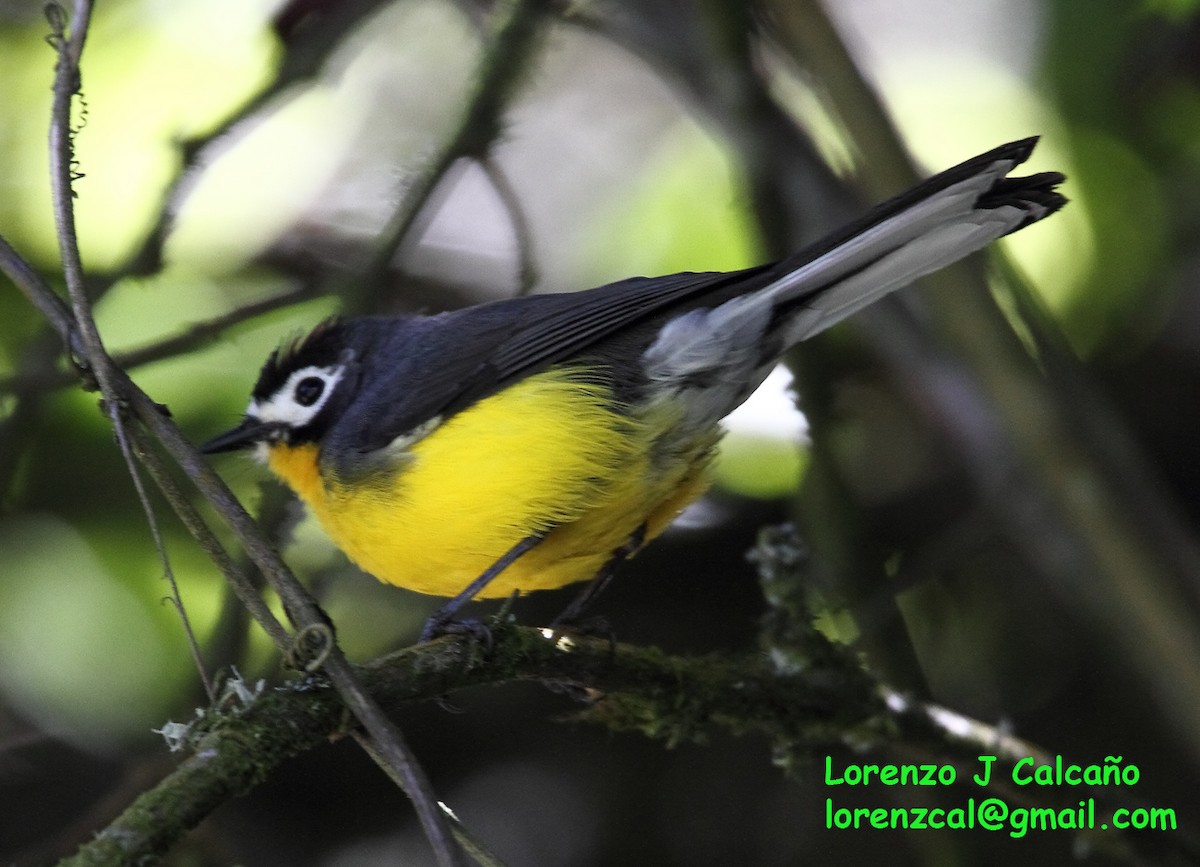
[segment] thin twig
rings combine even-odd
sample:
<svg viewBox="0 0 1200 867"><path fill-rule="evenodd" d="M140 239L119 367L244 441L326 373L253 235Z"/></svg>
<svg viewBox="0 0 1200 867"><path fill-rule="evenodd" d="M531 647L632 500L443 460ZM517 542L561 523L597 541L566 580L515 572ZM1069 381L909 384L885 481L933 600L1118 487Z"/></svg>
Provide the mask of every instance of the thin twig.
<svg viewBox="0 0 1200 867"><path fill-rule="evenodd" d="M532 44L540 29L547 0L513 0L493 32L480 67L475 91L457 129L402 202L383 232L372 258L355 282L367 292L383 275L447 171L461 157L483 157L500 131L500 118L532 53ZM439 809L421 769L410 756L395 726L361 690L345 689L342 695L376 742L380 754L387 758L393 777L406 781L403 788L413 801L440 863L460 863L462 852L450 837L444 814ZM353 671L334 644L324 666L335 682L354 683ZM271 580L272 571L266 568L263 573ZM253 559L256 552L248 550Z"/></svg>
<svg viewBox="0 0 1200 867"><path fill-rule="evenodd" d="M866 81L819 0L790 0L766 3L770 24L782 41L786 56L810 73L809 80L816 82L827 96L826 107L839 118L849 134L849 143L857 153L855 182L867 200L877 202L917 183L919 175L897 129L876 90Z"/></svg>
<svg viewBox="0 0 1200 867"><path fill-rule="evenodd" d="M0 236L0 272L4 273L33 306L38 310L64 342L69 345L72 332L72 321L70 309L39 275L4 238Z"/></svg>
<svg viewBox="0 0 1200 867"><path fill-rule="evenodd" d="M82 87L79 62L86 39L91 12L89 0L75 0L68 36L61 7L51 3L45 9L53 29L51 41L57 53L49 138L52 205L64 274L72 309L72 323L81 340L81 348L104 396L104 407L113 425L118 445L146 519L170 589L169 598L177 612L200 679L210 699L215 697L212 681L208 674L170 562L156 516L140 475L125 422L120 394L116 389L112 366L97 329L87 293L83 267L79 251L73 208L76 167L71 108Z"/></svg>
<svg viewBox="0 0 1200 867"><path fill-rule="evenodd" d="M193 323L181 332L124 352L116 352L111 356L114 365L128 371L151 363L166 360L195 350L222 336L227 330L257 317L315 297L314 287L307 284L301 284L204 321ZM78 374L67 370L50 369L33 373L21 372L0 378L0 393L28 393L65 387L78 382Z"/></svg>
<svg viewBox="0 0 1200 867"><path fill-rule="evenodd" d="M461 865L461 855L424 774L408 751L398 730L371 699L325 625L325 616L311 596L295 578L253 520L220 478L153 401L122 372L117 371L122 392L133 413L155 436L232 530L247 554L282 600L290 619L306 636L310 627L317 627L328 636L327 644L320 648L324 670L350 710L379 744L397 776L408 780L405 792L413 802L441 865ZM285 644L281 649L286 656L307 652L303 648Z"/></svg>
<svg viewBox="0 0 1200 867"><path fill-rule="evenodd" d="M252 582L229 554L172 478L161 458L151 447L141 430L134 428L132 437L137 457L147 469L157 486L184 526L222 573L238 599L279 648L288 648L291 644L291 637L266 604Z"/></svg>
<svg viewBox="0 0 1200 867"><path fill-rule="evenodd" d="M31 440L45 395L36 389L28 392L16 392L8 402L0 422L0 503L4 502L22 465L26 446ZM45 328L42 333L34 336L20 352L18 366L27 369L52 369L62 353L62 346L51 329Z"/></svg>
<svg viewBox="0 0 1200 867"><path fill-rule="evenodd" d="M373 253L357 278L357 284L368 290L380 282L431 197L451 167L464 156L482 160L500 133L501 119L534 53L533 48L547 15L550 0L510 0L487 45L476 78L475 89L455 131L405 194L398 207L381 232Z"/></svg>
<svg viewBox="0 0 1200 867"><path fill-rule="evenodd" d="M490 153L480 158L479 163L508 214L517 245L518 259L518 282L517 295L526 295L531 292L538 278L533 247L533 233L518 193L505 172Z"/></svg>
<svg viewBox="0 0 1200 867"><path fill-rule="evenodd" d="M851 650L830 665L818 662L786 676L775 671L763 656L684 658L596 639L554 640L536 628L504 627L495 629L493 652L484 661L466 640L448 638L393 653L363 667L363 677L378 703L395 711L410 702L440 697L468 687L528 680L556 686L570 684L594 698L581 718L620 730L634 729L668 741L701 740L714 729L737 734L763 734L775 744L809 757L809 768L845 739L880 750L895 747L978 768L979 755L997 756L991 787L995 791L1019 760L1045 757L1045 751L987 724L905 697L865 677L849 685L840 672L858 664ZM281 762L324 744L341 731L343 707L327 690L275 691L263 695L234 717L206 720L189 745L195 754L66 863L72 866L133 863L166 850L174 840L230 799L250 791ZM1125 863L1139 863L1132 854L1151 846L1167 845L1180 863L1198 863L1195 840L1183 831L1159 842L1114 830L1095 837L1094 844ZM1113 808L1114 793L1103 789L1027 787L1021 792L998 791L1018 802L1061 809L1085 793L1095 797L1099 811ZM255 744L255 766L246 763L244 744ZM179 790L198 797L177 798Z"/></svg>
<svg viewBox="0 0 1200 867"><path fill-rule="evenodd" d="M156 514L143 483L130 439L131 430L122 423L118 443L150 531L153 543L160 559L170 591L167 597L180 619L190 654L206 694L210 702L217 698L214 683L206 665L180 590L166 547ZM118 409L115 414L121 414Z"/></svg>
<svg viewBox="0 0 1200 867"><path fill-rule="evenodd" d="M62 266L73 312L73 325L80 330L85 350L90 354L101 355L104 350L94 323L90 314L90 303L87 297L84 271L79 251L73 208L75 170L74 135L71 116L72 106L81 89L79 62L87 36L92 6L89 0L74 0L68 36L64 10L56 2L46 5L46 13L53 29L50 40L57 53L49 135L50 177L53 210Z"/></svg>
<svg viewBox="0 0 1200 867"><path fill-rule="evenodd" d="M117 389L141 422L164 444L173 458L244 543L246 536L254 532L253 522L227 488L174 425L167 420L158 406L122 372L117 372ZM169 479L164 470L151 461L147 465L156 481L189 530L226 576L248 609L283 654L291 650L291 638L275 618L252 590L245 592L236 577L238 571L198 514L177 490L160 481ZM66 343L73 331L70 311L48 285L4 239L0 236L0 265L34 307L41 311L53 311L46 315L47 321ZM299 603L294 595L286 594L285 599L293 608ZM262 548L258 546L259 562L270 562ZM284 582L278 580L272 584L278 592Z"/></svg>
<svg viewBox="0 0 1200 867"><path fill-rule="evenodd" d="M424 771L409 749L400 731L365 688L355 671L337 646L333 645L329 659L324 663L324 670L331 678L348 708L362 724L376 747L372 755L383 758L391 776L411 801L439 864L443 867L466 867L465 854L454 838L447 815L443 812Z"/></svg>
<svg viewBox="0 0 1200 867"><path fill-rule="evenodd" d="M343 0L335 3L298 4L306 7L304 27L289 26L277 17L275 22L285 50L276 75L263 89L249 96L246 102L234 110L218 125L197 138L179 142L179 169L162 194L156 224L150 228L141 246L119 273L109 276L113 279L129 275L145 276L159 272L163 265L163 247L171 229L178 202L211 143L225 139L241 124L260 113L281 95L309 82L317 76L331 55L345 44L346 37L368 17L389 4L392 0Z"/></svg>
<svg viewBox="0 0 1200 867"><path fill-rule="evenodd" d="M438 807L444 814L457 841L476 863L482 867L505 867L504 862L492 852L466 828L450 808L439 801ZM388 764L385 757L379 754L374 741L356 732L351 734L361 748L381 767L388 769ZM404 781L393 776L393 780L400 788L404 788Z"/></svg>
<svg viewBox="0 0 1200 867"><path fill-rule="evenodd" d="M53 29L51 41L58 53L52 106L50 144L51 184L56 226L75 329L80 335L81 350L97 379L131 475L137 473L121 408L128 403L136 417L155 433L187 472L209 477L208 483L247 551L283 599L290 615L306 636L313 626L329 635L322 659L324 668L355 717L363 724L399 778L407 782L405 790L415 806L439 863L448 867L464 864L462 852L454 841L422 770L411 756L398 731L368 695L332 637L318 606L284 565L228 490L210 472L203 472L198 454L163 416L158 407L115 366L105 350L92 314L78 247L73 210L74 157L70 113L73 100L80 88L79 59L83 50L91 8L87 0L76 0L68 37L61 7L52 4L46 10Z"/></svg>

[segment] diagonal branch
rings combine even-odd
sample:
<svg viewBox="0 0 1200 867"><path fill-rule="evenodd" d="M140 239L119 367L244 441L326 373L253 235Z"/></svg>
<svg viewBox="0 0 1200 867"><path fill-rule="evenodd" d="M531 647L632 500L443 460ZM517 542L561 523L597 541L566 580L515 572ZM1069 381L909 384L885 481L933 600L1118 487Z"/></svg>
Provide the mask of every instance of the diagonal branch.
<svg viewBox="0 0 1200 867"><path fill-rule="evenodd" d="M114 365L126 371L186 354L202 347L221 337L229 329L267 313L297 304L315 297L314 287L308 284L300 284L257 301L252 302L204 321L193 323L181 332L139 347L113 354L112 359ZM57 369L24 371L0 378L0 393L28 393L66 387L77 382L79 374ZM8 255L4 249L7 243L0 239L0 261ZM64 327L69 329L69 323L64 323Z"/></svg>
<svg viewBox="0 0 1200 867"><path fill-rule="evenodd" d="M61 259L72 310L72 326L80 337L80 350L97 380L122 454L170 587L169 597L180 618L189 648L206 692L213 699L214 688L180 594L155 513L142 480L126 426L121 397L115 386L114 368L101 340L93 315L78 245L73 206L76 165L71 110L82 84L79 63L86 40L91 13L90 0L75 0L68 36L63 9L52 3L45 8L52 27L51 41L57 52L49 134L52 203Z"/></svg>
<svg viewBox="0 0 1200 867"><path fill-rule="evenodd" d="M460 159L471 158L481 161L495 184L495 172L485 164L488 153L501 131L502 118L516 92L534 55L534 48L547 20L552 0L510 0L502 5L504 12L487 43L476 77L475 88L455 130L411 187L381 232L371 256L355 279L361 291L370 291L386 272L428 202L452 166ZM503 197L507 191L497 188Z"/></svg>
<svg viewBox="0 0 1200 867"><path fill-rule="evenodd" d="M91 12L89 0L76 0L69 35L64 10L53 3L46 10L52 27L51 42L57 52L50 135L51 186L56 226L72 313L68 328L79 334L80 352L99 385L120 446L142 501L147 504L125 424L125 408L154 432L190 476L204 478L216 505L285 604L303 639L316 634L323 645L311 667L321 666L333 682L346 705L366 729L414 804L440 865L464 864L462 850L457 846L423 772L406 746L399 731L368 695L334 640L331 630L316 603L285 566L237 502L190 446L151 400L112 361L105 350L93 316L78 247L73 208L75 169L70 107L81 86L79 65Z"/></svg>
<svg viewBox="0 0 1200 867"><path fill-rule="evenodd" d="M288 4L275 15L275 29L285 47L279 70L273 80L234 111L214 129L202 136L182 143L179 169L174 179L163 192L156 224L149 229L140 248L131 258L121 273L112 276L155 274L163 268L163 246L170 232L174 205L206 146L230 133L233 129L291 88L314 78L328 59L352 30L391 0L341 0L335 3L310 4L300 1Z"/></svg>
<svg viewBox="0 0 1200 867"><path fill-rule="evenodd" d="M39 275L4 238L0 237L0 269L26 298L41 314L69 348L73 327L70 309Z"/></svg>
<svg viewBox="0 0 1200 867"><path fill-rule="evenodd" d="M866 676L845 677L857 664L849 651L785 676L770 668L761 656L677 658L656 650L587 639L562 639L543 630L500 625L495 628L493 649L485 660L470 641L448 638L395 652L363 667L360 675L376 701L393 712L412 702L437 698L470 687L532 680L589 698L581 718L616 729L632 729L669 742L701 739L712 730L765 737L806 761L795 764L800 774L818 763L834 748L846 743L880 749L893 746L918 755L977 769L979 755L997 756L991 779L1007 778L1021 759L1048 760L1043 750L985 724L895 693ZM154 789L143 794L127 811L64 866L131 864L162 853L181 835L222 804L255 788L282 762L343 734L342 706L334 691L304 683L261 695L243 708L198 719L185 739L193 754ZM1075 805L1080 795L1095 796L1099 813L1111 808L1112 794L1098 789L1038 787L1016 792L997 786L993 791L1013 801L1057 809ZM1142 841L1112 830L1092 841L1119 860L1134 863ZM1165 843L1183 863L1198 863L1194 841L1181 834Z"/></svg>

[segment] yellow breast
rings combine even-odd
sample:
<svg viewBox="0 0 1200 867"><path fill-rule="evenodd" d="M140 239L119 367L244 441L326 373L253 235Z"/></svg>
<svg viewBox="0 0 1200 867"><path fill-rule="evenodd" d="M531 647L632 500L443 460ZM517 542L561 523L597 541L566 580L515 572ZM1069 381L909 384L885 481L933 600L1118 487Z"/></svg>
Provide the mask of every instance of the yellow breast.
<svg viewBox="0 0 1200 867"><path fill-rule="evenodd" d="M555 587L591 578L643 523L649 540L662 531L679 512L707 488L707 468L719 431L706 431L665 454L654 445L674 421L664 408L635 419L614 411L609 391L568 370L556 369L530 377L448 419L398 458L394 471L355 485L342 485L320 473L317 446L270 446L269 467L309 505L336 544L366 571L387 582L432 595L454 596L521 539L535 532L548 532L544 540L510 567L480 595L484 597Z"/></svg>

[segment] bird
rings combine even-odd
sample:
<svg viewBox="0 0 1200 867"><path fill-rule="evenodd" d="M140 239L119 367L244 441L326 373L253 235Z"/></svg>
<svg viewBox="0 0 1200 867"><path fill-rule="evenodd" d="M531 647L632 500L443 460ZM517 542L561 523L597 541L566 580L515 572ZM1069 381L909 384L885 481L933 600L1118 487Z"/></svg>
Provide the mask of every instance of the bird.
<svg viewBox="0 0 1200 867"><path fill-rule="evenodd" d="M888 294L1056 211L1066 203L1058 171L1008 177L1034 151L1037 136L1004 144L922 181L843 228L779 261L738 270L636 277L581 291L519 296L435 314L334 316L272 352L261 369L242 422L201 446L207 454L250 448L307 505L335 544L361 568L381 581L449 599L426 623L423 640L455 628L457 612L469 601L590 582L562 618L576 619L623 562L664 531L684 508L704 494L722 431L720 421L756 389L786 350Z"/></svg>

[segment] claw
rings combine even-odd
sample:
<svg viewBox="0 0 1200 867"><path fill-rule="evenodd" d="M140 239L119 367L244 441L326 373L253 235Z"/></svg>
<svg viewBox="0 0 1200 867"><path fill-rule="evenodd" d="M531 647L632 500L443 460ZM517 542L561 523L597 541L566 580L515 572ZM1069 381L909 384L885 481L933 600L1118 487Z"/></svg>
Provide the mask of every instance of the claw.
<svg viewBox="0 0 1200 867"><path fill-rule="evenodd" d="M439 611L427 619L417 643L424 644L445 635L470 635L488 651L492 650L494 642L491 628L481 621L473 619L455 620Z"/></svg>

